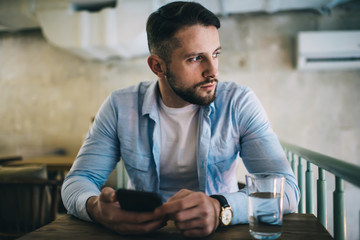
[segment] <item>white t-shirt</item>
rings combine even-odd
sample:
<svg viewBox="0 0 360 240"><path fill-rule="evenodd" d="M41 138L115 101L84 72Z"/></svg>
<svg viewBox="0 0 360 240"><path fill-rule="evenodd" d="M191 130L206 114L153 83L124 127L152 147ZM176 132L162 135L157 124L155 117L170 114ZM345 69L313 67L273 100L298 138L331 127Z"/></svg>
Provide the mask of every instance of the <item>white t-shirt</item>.
<svg viewBox="0 0 360 240"><path fill-rule="evenodd" d="M160 192L163 196L170 197L182 188L198 191L199 187L196 156L198 130L198 125L199 105L191 105L181 108L169 108L159 99L160 105L159 114L160 118L161 138L160 171Z"/></svg>

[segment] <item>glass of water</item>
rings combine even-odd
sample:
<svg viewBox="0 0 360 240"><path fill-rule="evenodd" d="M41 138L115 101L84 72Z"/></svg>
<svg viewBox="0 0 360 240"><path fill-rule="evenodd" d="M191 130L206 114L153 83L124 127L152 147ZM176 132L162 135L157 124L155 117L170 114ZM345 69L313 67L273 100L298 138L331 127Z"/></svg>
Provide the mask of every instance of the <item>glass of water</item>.
<svg viewBox="0 0 360 240"><path fill-rule="evenodd" d="M283 217L283 201L285 177L277 174L257 173L258 174L246 175L246 181L248 201L248 217L250 230L250 234L257 239L275 239L280 237Z"/></svg>

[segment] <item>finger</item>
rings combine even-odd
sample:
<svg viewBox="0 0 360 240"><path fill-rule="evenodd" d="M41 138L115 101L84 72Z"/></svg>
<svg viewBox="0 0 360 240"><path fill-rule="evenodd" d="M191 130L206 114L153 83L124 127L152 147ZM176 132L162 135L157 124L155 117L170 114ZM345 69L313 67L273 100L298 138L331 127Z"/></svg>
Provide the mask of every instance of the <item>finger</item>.
<svg viewBox="0 0 360 240"><path fill-rule="evenodd" d="M102 223L107 227L116 231L120 233L120 232L125 231L126 233L132 231L145 232L153 230L162 227L165 223L167 219L166 217L160 218L156 217L152 214L145 214L141 213L131 212L124 211L120 209L112 209L115 211L111 211L107 217L103 219Z"/></svg>
<svg viewBox="0 0 360 240"><path fill-rule="evenodd" d="M169 214L173 214L179 211L182 211L191 208L195 207L201 203L204 194L200 193L193 192L190 194L184 194L182 198L173 199L172 201L169 201L165 203L154 212L158 213Z"/></svg>
<svg viewBox="0 0 360 240"><path fill-rule="evenodd" d="M160 214L153 212L136 212L120 210L122 211L121 215L121 219L131 224L141 224L146 223L157 220L165 218L165 214Z"/></svg>
<svg viewBox="0 0 360 240"><path fill-rule="evenodd" d="M196 207L177 212L178 213L173 214L172 218L176 223L185 224L182 228L182 229L186 228L197 227L203 227L204 225L208 225L214 228L217 223L217 216L215 212L214 213L214 208L210 206L207 204L201 204L197 206ZM186 225L190 222L188 221L194 221L190 226Z"/></svg>
<svg viewBox="0 0 360 240"><path fill-rule="evenodd" d="M214 222L210 220L212 219L206 218L198 218L187 221L181 222L175 221L175 224L177 228L181 231L184 236L191 237L203 237L209 235L215 231Z"/></svg>
<svg viewBox="0 0 360 240"><path fill-rule="evenodd" d="M217 227L218 222L217 217L216 211L211 202L206 199L206 196L198 196L199 199L203 198L197 206L195 207L180 211L174 214L173 215L173 219L177 228L184 232L186 236L204 236L209 234L214 231Z"/></svg>
<svg viewBox="0 0 360 240"><path fill-rule="evenodd" d="M199 207L195 207L187 209L180 211L177 212L172 215L172 220L174 220L178 222L183 222L188 221L194 219L202 218L206 217L207 214L206 213L202 208L201 210L201 206L197 206Z"/></svg>
<svg viewBox="0 0 360 240"><path fill-rule="evenodd" d="M192 229L197 228L203 228L210 224L205 218L192 218L192 219L184 221L175 221L175 225L179 230L183 231Z"/></svg>
<svg viewBox="0 0 360 240"><path fill-rule="evenodd" d="M119 226L133 226L137 225L141 226L145 226L150 223L159 221L163 223L167 221L167 216L159 216L153 213L141 213L137 212L125 211L117 207L111 206L113 205L106 203L102 204L108 206L103 206L103 217L101 222L108 227L112 229L119 228ZM121 227L119 231L122 229ZM129 230L133 230L131 228ZM124 229L128 230L127 228Z"/></svg>
<svg viewBox="0 0 360 240"><path fill-rule="evenodd" d="M101 192L99 198L100 201L108 203L116 202L117 201L116 197L115 190L109 187L105 187Z"/></svg>
<svg viewBox="0 0 360 240"><path fill-rule="evenodd" d="M186 189L182 189L179 191L171 197L169 198L167 202L173 201L177 199L180 199L192 193L192 191Z"/></svg>

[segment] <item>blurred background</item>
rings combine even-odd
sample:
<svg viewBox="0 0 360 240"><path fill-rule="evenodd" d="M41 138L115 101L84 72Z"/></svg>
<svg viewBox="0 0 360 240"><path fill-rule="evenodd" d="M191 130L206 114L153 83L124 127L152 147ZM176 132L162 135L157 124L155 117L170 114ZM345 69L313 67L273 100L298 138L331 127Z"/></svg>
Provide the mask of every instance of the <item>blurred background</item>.
<svg viewBox="0 0 360 240"><path fill-rule="evenodd" d="M0 155L17 154L26 158L57 152L75 157L89 128L92 119L105 99L113 90L156 79L146 64L147 53L145 26L147 16L161 5L172 1L131 0L123 1L93 1L89 0L73 1L60 0L46 1L16 0L12 1L0 0ZM262 0L252 1L240 0L198 1L220 16L222 26L219 30L222 48L219 81L233 81L252 88L263 104L273 127L279 138L299 146L355 164L360 166L360 68L346 63L337 68L331 65L321 66L301 66L298 62L302 53L299 48L298 33L308 31L358 31L353 39L334 40L339 48L348 46L347 41L357 40L357 57L359 61L360 1L310 1ZM347 239L359 239L359 200L359 189L345 182L346 195ZM328 200L328 214L330 219L328 223L330 233L332 229L332 201ZM329 177L328 196L332 196L333 177ZM242 165L239 169L239 180L244 181ZM315 40L309 41L319 48L323 45Z"/></svg>

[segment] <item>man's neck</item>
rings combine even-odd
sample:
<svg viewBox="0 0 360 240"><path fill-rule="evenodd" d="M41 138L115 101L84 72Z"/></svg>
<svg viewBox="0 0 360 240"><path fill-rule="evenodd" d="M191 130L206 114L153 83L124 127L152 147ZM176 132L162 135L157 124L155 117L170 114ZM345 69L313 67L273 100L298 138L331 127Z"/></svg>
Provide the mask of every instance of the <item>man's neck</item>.
<svg viewBox="0 0 360 240"><path fill-rule="evenodd" d="M158 80L159 86L160 96L163 102L167 107L176 108L181 108L189 105L190 103L186 101L185 101L176 94L168 84L166 80L164 79L160 79Z"/></svg>

